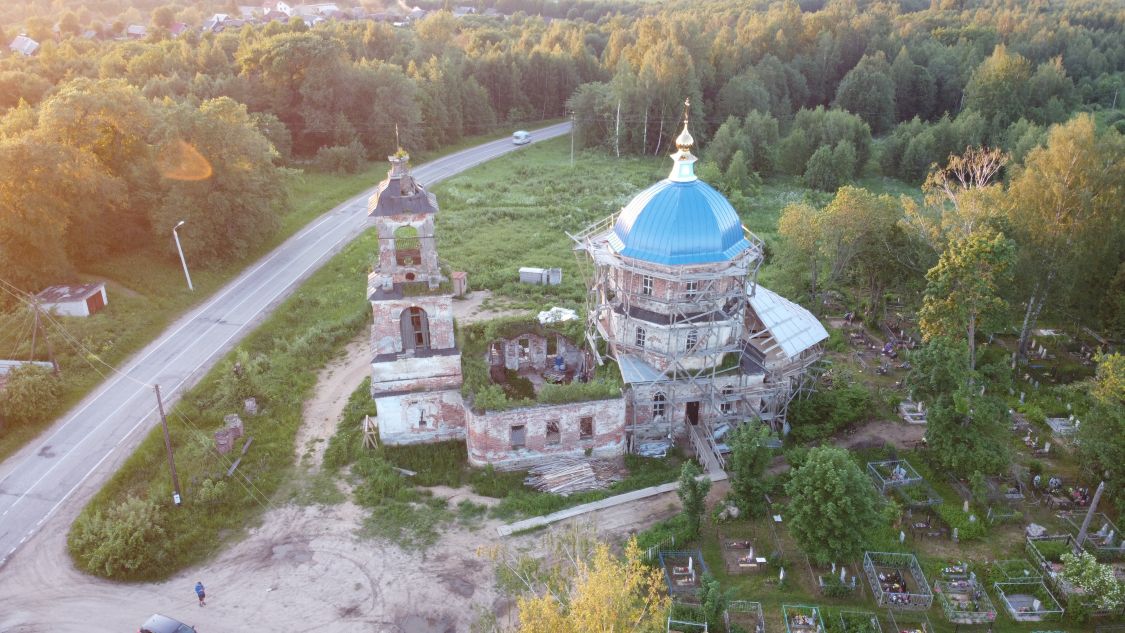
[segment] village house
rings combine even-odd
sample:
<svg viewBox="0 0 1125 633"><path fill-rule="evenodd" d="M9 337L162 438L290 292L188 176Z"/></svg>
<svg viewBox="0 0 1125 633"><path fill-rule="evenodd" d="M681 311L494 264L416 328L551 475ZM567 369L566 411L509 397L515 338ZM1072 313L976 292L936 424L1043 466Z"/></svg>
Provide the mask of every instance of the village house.
<svg viewBox="0 0 1125 633"><path fill-rule="evenodd" d="M40 46L38 42L22 34L15 37L9 45L9 48L12 52L19 53L25 56L32 56L37 52Z"/></svg>
<svg viewBox="0 0 1125 633"><path fill-rule="evenodd" d="M675 438L686 439L710 471L725 468L725 435L738 424L757 419L785 433L788 403L807 389L810 366L821 356L820 344L829 335L812 313L756 283L764 242L744 228L727 198L695 176L692 138L686 117L669 177L643 191L617 213L572 236L593 269L586 325L566 337L561 329L534 323L506 323L494 329L464 328L473 343L457 342L452 320L453 276L440 267L434 241L437 198L411 177L405 153L390 157L392 168L371 199L368 210L380 237L378 264L369 277L368 296L372 306L372 387L380 438L389 445L464 439L470 463L505 468L525 467L559 456L613 456ZM575 388L569 398L566 385L580 385L608 372L620 378L621 388L597 398ZM493 393L510 392L516 404L502 408L461 385L486 383ZM551 399L538 398L542 390L555 390Z"/></svg>

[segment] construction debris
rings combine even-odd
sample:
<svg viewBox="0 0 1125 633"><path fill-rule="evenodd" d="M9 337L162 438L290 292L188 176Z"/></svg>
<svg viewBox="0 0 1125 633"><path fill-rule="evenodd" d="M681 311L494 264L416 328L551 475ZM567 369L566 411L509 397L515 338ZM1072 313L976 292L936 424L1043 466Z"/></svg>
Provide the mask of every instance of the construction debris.
<svg viewBox="0 0 1125 633"><path fill-rule="evenodd" d="M671 440L664 439L656 441L642 443L638 444L635 450L636 454L646 457L660 458L665 457L672 444Z"/></svg>
<svg viewBox="0 0 1125 633"><path fill-rule="evenodd" d="M525 484L540 491L565 496L577 492L605 489L614 482L624 479L625 474L623 466L615 460L590 460L574 458L564 458L529 469Z"/></svg>

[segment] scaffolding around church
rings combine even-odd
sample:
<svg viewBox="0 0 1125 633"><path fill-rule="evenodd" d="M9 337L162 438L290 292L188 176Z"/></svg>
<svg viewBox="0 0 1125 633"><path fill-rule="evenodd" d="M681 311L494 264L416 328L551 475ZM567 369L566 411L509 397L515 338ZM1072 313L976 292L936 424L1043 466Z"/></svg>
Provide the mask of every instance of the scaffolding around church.
<svg viewBox="0 0 1125 633"><path fill-rule="evenodd" d="M757 278L764 254L764 242L744 227L742 231L750 246L728 260L704 264L666 265L624 257L614 252L607 239L619 217L616 213L571 236L587 286L586 339L598 365L611 358L619 366L631 404L626 424L632 452L643 437L638 411L695 406L697 419L686 425L692 446L709 467L725 468L724 434L747 420L759 419L781 434L787 431L786 418L789 403L811 391L810 367L821 355L816 342L795 361L783 364L767 362L767 356L779 345L770 329L763 325L754 303L767 304L780 297L758 285ZM674 327L663 350L614 329L612 320L615 313ZM669 415L661 434L674 435L673 416ZM673 333L687 328L687 335L672 343ZM646 362L643 356L656 357L656 364ZM646 423L649 436L653 434L652 423ZM664 293L653 292L654 286L665 289Z"/></svg>

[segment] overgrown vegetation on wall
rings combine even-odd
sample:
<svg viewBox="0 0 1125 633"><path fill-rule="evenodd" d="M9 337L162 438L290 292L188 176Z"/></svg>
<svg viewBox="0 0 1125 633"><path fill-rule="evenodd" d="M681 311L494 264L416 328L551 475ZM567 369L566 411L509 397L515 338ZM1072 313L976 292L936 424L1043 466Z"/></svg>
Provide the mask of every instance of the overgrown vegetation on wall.
<svg viewBox="0 0 1125 633"><path fill-rule="evenodd" d="M463 379L462 394L470 406L479 411L498 411L541 404L559 404L621 397L622 384L617 367L609 365L597 367L593 378L587 382L574 381L568 384L546 384L536 393L508 391L491 380L487 360L488 346L496 340L514 338L522 334L535 334L541 336L560 334L573 343L581 344L584 339L584 321L580 319L542 325L535 318L521 317L506 317L460 327L458 333L458 340L461 346Z"/></svg>

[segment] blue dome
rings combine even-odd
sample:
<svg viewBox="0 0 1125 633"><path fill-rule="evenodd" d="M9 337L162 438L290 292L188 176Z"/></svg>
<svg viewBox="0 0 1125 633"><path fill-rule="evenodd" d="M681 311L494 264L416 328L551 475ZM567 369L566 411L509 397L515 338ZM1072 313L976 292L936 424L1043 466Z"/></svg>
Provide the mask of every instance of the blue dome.
<svg viewBox="0 0 1125 633"><path fill-rule="evenodd" d="M622 210L609 237L609 244L619 255L664 265L702 264L729 260L751 246L744 235L737 212L722 194L704 182L693 178L689 181L662 180L637 195Z"/></svg>

